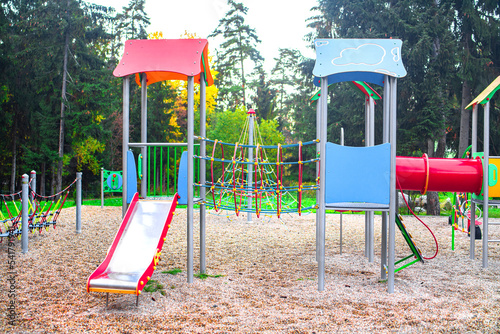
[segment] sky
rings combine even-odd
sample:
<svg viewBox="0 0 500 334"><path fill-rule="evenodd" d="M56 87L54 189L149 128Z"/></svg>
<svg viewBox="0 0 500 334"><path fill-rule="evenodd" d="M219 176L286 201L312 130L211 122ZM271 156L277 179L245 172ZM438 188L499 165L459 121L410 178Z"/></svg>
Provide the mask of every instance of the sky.
<svg viewBox="0 0 500 334"><path fill-rule="evenodd" d="M303 38L311 30L306 27L306 19L315 14L309 10L317 4L317 0L301 0L297 1L283 0L235 0L242 3L249 9L244 22L256 30L256 34L262 42L257 46L265 60L265 69L270 70L274 65L274 58L278 57L279 48L289 48L298 49L305 57L315 58L314 50L308 48ZM228 10L227 0L146 0L146 10L151 22L148 32L161 31L165 39L173 39L180 38L185 32L194 33L201 38L209 38L209 51L214 49L221 42L207 37L217 28L220 20ZM114 7L119 13L124 5L128 5L128 0L88 0L93 3Z"/></svg>

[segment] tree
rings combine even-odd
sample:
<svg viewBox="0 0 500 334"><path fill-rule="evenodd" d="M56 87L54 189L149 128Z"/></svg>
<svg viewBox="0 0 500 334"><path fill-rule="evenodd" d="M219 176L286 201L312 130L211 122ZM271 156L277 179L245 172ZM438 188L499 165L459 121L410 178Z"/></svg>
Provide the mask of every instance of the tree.
<svg viewBox="0 0 500 334"><path fill-rule="evenodd" d="M145 0L130 0L128 6L123 6L122 12L117 15L116 18L119 22L117 26L119 36L123 39L146 39L148 36L146 30L150 23L150 20L148 16L145 11Z"/></svg>
<svg viewBox="0 0 500 334"><path fill-rule="evenodd" d="M388 3L384 1L340 1L322 0L319 7L325 11L325 17L333 22L336 36L344 38L385 38L392 37L402 39L404 47L402 56L408 73L407 77L398 84L398 118L399 124L398 143L405 143L398 146L398 151L413 154L426 151L429 156L443 157L446 146L446 130L450 124L449 115L453 113L456 105L456 96L453 85L456 80L455 40L451 30L455 13L447 1L401 1ZM431 215L439 212L439 205L430 210ZM335 99L339 99L338 92Z"/></svg>
<svg viewBox="0 0 500 334"><path fill-rule="evenodd" d="M247 81L246 76L246 60L251 60L255 65L264 60L256 48L256 46L260 41L257 36L255 30L243 22L248 10L242 3L237 3L232 0L228 0L229 10L223 18L219 21L219 25L209 37L216 37L221 36L224 40L221 44L216 56L216 64L215 69L219 74L216 80L216 85L219 89L219 97L218 101L230 108L234 108L242 103L246 108L246 85Z"/></svg>
<svg viewBox="0 0 500 334"><path fill-rule="evenodd" d="M255 72L254 76L256 79L251 81L249 85L255 92L255 94L252 98L253 106L252 106L263 119L274 119L274 113L276 101L276 89L272 88L272 84L271 81L266 79L266 74L261 64L259 64L254 71Z"/></svg>
<svg viewBox="0 0 500 334"><path fill-rule="evenodd" d="M490 82L499 74L499 54L498 45L500 33L500 4L498 1L482 0L477 1L468 0L464 1L452 2L455 10L455 21L453 26L453 30L460 45L460 50L459 75L462 83L461 90L460 127L460 132L458 154L461 157L469 144L470 124L470 110L465 110L465 108L476 95Z"/></svg>

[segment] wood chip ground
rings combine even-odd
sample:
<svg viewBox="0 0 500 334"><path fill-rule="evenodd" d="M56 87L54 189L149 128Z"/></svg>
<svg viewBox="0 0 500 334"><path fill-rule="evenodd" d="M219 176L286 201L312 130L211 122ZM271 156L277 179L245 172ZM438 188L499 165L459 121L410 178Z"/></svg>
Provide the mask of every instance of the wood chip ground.
<svg viewBox="0 0 500 334"><path fill-rule="evenodd" d="M84 206L82 212L82 234L75 234L75 208L63 209L57 229L29 235L29 253L21 254L20 241L16 241L16 268L15 297L18 320L15 326L8 325L6 310L9 301L7 276L3 274L0 284L1 317L0 330L17 333L312 333L500 333L500 244L490 243L489 268L482 268L482 241L476 241L476 260L469 259L469 237L457 230L456 251L451 251L451 230L446 217L422 217L436 234L439 244L439 255L435 259L413 265L396 274L394 294L387 293L387 284L380 281L380 217L376 216L375 262L369 263L364 254L364 215L343 215L343 253L339 254L339 214L327 215L326 256L326 282L324 291L318 291L315 245L315 214L286 215L280 219L267 217L248 223L246 216L207 214L207 274L220 277L196 278L190 285L186 281L186 209L177 209L162 254L162 259L152 278L164 287L159 291L141 294L138 308L133 295L110 294L109 307L105 306L105 293L86 293L87 278L104 258L121 222L121 208ZM425 256L433 255L435 248L434 239L415 218L406 217L405 223ZM396 231L396 254L399 259L410 254L400 233ZM0 273L8 273L6 240L0 246ZM195 272L199 271L198 217L195 213ZM500 239L500 226L490 226L490 238ZM181 273L174 275L165 272L177 268L182 269Z"/></svg>

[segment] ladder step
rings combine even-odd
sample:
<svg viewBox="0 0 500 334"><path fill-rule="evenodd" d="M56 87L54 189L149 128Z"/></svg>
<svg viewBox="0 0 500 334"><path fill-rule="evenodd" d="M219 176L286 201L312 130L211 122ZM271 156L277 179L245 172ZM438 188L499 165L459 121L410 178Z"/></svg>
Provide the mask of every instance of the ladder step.
<svg viewBox="0 0 500 334"><path fill-rule="evenodd" d="M500 242L500 240L488 240L488 242Z"/></svg>
<svg viewBox="0 0 500 334"><path fill-rule="evenodd" d="M488 225L500 225L500 222L488 222Z"/></svg>

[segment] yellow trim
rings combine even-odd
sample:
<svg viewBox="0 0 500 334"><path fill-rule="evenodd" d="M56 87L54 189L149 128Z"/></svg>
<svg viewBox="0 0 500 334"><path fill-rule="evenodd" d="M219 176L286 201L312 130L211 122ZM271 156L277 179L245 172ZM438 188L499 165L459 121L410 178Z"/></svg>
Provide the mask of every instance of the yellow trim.
<svg viewBox="0 0 500 334"><path fill-rule="evenodd" d="M124 290L114 289L96 288L89 288L89 292L104 292L113 293L132 294L136 294L136 291L134 290Z"/></svg>
<svg viewBox="0 0 500 334"><path fill-rule="evenodd" d="M476 97L473 101L469 103L465 109L469 109L471 107L476 104L483 104L486 102L483 102L488 95L497 88L500 84L500 76L498 76L493 82Z"/></svg>

